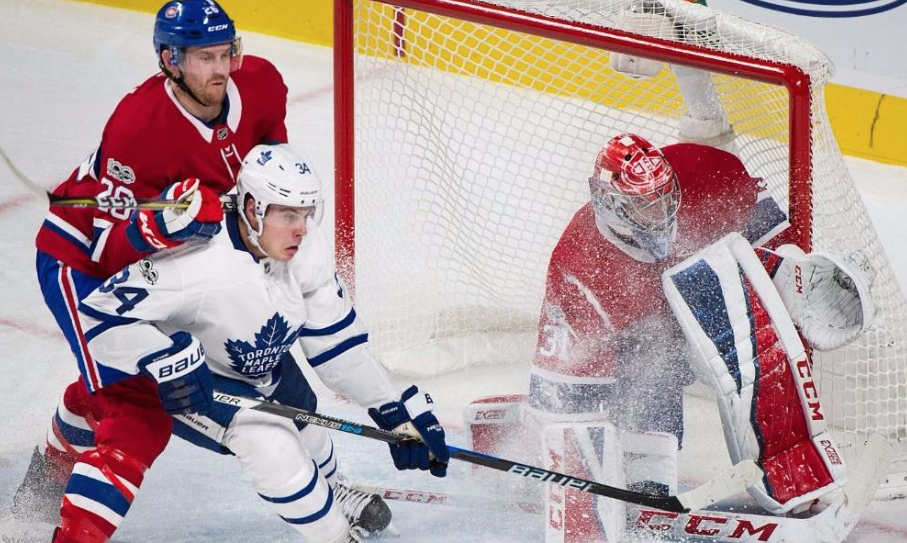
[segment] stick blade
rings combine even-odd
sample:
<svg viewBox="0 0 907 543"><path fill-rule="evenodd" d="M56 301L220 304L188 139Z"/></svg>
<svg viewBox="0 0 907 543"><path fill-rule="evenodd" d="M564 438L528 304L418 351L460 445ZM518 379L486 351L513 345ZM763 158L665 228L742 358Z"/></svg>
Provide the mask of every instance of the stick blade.
<svg viewBox="0 0 907 543"><path fill-rule="evenodd" d="M888 465L894 453L892 446L886 439L876 433L868 438L857 464L850 471L844 490L847 501L847 508L860 516L875 494L881 481L886 475Z"/></svg>
<svg viewBox="0 0 907 543"><path fill-rule="evenodd" d="M695 489L680 494L676 497L687 510L699 510L733 495L746 491L747 487L754 485L763 477L763 471L751 460L744 460Z"/></svg>

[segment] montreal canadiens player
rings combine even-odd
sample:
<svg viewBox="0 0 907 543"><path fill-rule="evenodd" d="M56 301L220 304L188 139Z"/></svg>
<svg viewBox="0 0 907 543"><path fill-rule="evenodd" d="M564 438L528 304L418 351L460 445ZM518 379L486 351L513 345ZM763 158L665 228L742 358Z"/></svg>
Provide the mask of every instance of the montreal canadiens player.
<svg viewBox="0 0 907 543"><path fill-rule="evenodd" d="M283 143L288 139L284 122L287 90L277 69L264 59L243 55L234 22L214 0L186 0L166 2L155 18L153 42L161 70L123 98L107 122L98 149L54 191L61 196L98 198L113 205L95 210L52 207L37 236L37 271L44 298L72 349L83 377L68 386L47 435L46 450L35 452L29 469L13 500L13 514L35 530L38 522L58 523L65 484L79 455L95 455L94 463L105 463L113 473L129 472L131 479L142 479L133 466L149 467L170 440L171 417L162 410L152 379L136 377L99 390L104 377L86 361L84 338L75 313L80 299L121 268L159 250L211 237L220 227L222 216L218 194L233 188L243 155L258 143ZM159 195L191 204L178 220L167 221L164 214L146 210L132 214L125 206L135 198L153 198ZM103 414L146 411L144 431L125 435L116 423ZM114 449L123 453L113 458L105 455Z"/></svg>
<svg viewBox="0 0 907 543"><path fill-rule="evenodd" d="M407 432L421 440L390 448L399 469L425 469L444 477L448 455L443 430L432 412L431 397L412 386L401 393L380 364L369 354L368 337L334 268L332 248L318 225L323 209L321 183L306 158L287 145L261 146L250 151L237 178L239 212L227 214L221 231L209 241L151 255L123 269L82 299L79 320L88 342L86 356L98 372L101 390L141 374L154 380L164 405L207 406L196 413L173 416L175 434L218 453L235 455L260 496L288 523L310 541L327 543L359 541L362 533L385 528L391 515L382 501L372 500L372 507L383 508L383 515L369 515L379 525L350 525L340 508L345 499L370 499L369 495L350 497L335 485L337 456L326 430L236 406L212 402L211 373L216 389L315 410L317 399L294 359L285 353L298 342L308 363L328 386L366 407L380 428ZM54 543L95 543L108 540L139 489L141 465L129 464L133 471L109 474L102 461L81 461L66 489L63 526ZM143 420L121 418L120 423L141 432Z"/></svg>
<svg viewBox="0 0 907 543"><path fill-rule="evenodd" d="M590 184L592 200L578 211L562 235L551 256L527 399L519 396L482 398L466 410L475 449L495 451L507 446L508 435L527 435L542 442L541 456L547 468L583 475L610 484L661 495L675 495L677 480L677 454L683 438L683 387L703 375L690 369L691 350L660 286L663 271L730 233L741 232L745 246L763 244L787 226L786 216L735 155L713 147L683 142L658 149L639 136L626 134L613 137L598 154ZM790 422L804 419L805 406L796 405L796 414L772 417L770 408L753 415L767 440L768 455L750 442L728 444L752 455L736 454L734 462L750 456L766 471L766 488L753 492L762 507L779 514L810 505L814 499L837 490L845 472L842 465L823 466L815 437L824 429ZM546 542L620 541L626 527L627 509L620 503L551 485L546 491ZM793 264L816 267L803 254L789 249L785 253L760 249L760 254L788 299L791 313L803 314L790 294ZM508 414L491 423L470 415L496 409ZM851 295L849 308L860 314L859 296ZM746 413L735 412L729 417L747 421ZM779 412L791 413L789 404L777 405ZM809 462L797 455L808 449ZM718 376L707 381L725 382ZM852 275L861 275L842 264Z"/></svg>

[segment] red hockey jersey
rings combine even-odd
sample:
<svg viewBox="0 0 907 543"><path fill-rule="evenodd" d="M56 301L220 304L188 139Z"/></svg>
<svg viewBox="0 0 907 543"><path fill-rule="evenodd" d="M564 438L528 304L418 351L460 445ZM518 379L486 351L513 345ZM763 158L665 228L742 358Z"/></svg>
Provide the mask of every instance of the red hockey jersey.
<svg viewBox="0 0 907 543"><path fill-rule="evenodd" d="M207 124L188 113L177 101L163 74L153 76L123 98L105 126L99 148L54 191L56 195L69 197L154 198L172 183L195 177L220 194L234 187L243 156L254 146L261 143L287 143L285 122L287 89L276 67L264 59L246 55L241 69L232 72L227 85L226 114L220 124ZM36 247L79 271L101 278L105 278L145 255L132 247L125 233L129 211L121 209L95 209L51 207L36 239Z"/></svg>
<svg viewBox="0 0 907 543"><path fill-rule="evenodd" d="M607 240L597 228L591 203L585 205L574 216L552 253L547 274L546 293L539 324L534 364L536 371L563 376L552 380L578 384L607 382L613 376L622 349L626 350L626 338L636 342L635 350L655 348L661 333L668 349L682 336L673 337L671 313L661 288L661 273L670 266L733 231L741 232L753 243L762 243L786 226L786 217L771 198L761 192L759 181L750 176L736 157L721 150L694 144L674 144L661 149L677 174L682 197L677 219L677 235L671 257L660 261L642 262L618 247L619 243Z"/></svg>

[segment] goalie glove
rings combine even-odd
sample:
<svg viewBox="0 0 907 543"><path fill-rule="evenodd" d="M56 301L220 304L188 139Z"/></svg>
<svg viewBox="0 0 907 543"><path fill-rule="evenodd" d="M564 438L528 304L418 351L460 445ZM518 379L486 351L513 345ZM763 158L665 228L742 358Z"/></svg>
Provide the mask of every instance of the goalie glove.
<svg viewBox="0 0 907 543"><path fill-rule="evenodd" d="M368 413L380 428L416 439L388 445L396 468L400 470L414 469L429 470L435 477L445 477L450 454L445 441L445 432L432 411L433 401L427 393L420 392L414 384L403 392L400 400L386 403L377 408L369 408Z"/></svg>
<svg viewBox="0 0 907 543"><path fill-rule="evenodd" d="M626 31L658 38L674 38L675 34L673 20L664 13L664 9L660 4L648 2L622 11L617 16L617 27ZM625 54L611 53L609 60L610 67L616 71L637 79L653 77L661 71L663 66L663 62Z"/></svg>
<svg viewBox="0 0 907 543"><path fill-rule="evenodd" d="M865 256L859 252L852 253L846 258L829 252L819 252L806 255L797 246L785 245L778 248L777 252L759 248L760 256L767 267L774 283L794 322L812 347L821 351L833 350L848 344L864 333L871 324L874 316L874 305L870 292L874 277L874 271Z"/></svg>

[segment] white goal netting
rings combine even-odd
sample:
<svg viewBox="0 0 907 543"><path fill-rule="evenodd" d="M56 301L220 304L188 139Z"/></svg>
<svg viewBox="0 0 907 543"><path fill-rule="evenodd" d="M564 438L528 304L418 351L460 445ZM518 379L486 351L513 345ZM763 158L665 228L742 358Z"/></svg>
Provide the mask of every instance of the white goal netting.
<svg viewBox="0 0 907 543"><path fill-rule="evenodd" d="M488 2L429 0L400 2L404 9L368 0L353 1L354 109L344 117L355 124L355 138L347 150L355 153L355 279L357 308L369 325L376 354L392 371L430 375L476 365L531 360L549 253L575 211L588 200L587 179L600 146L615 133L634 132L661 146L679 141L681 117L702 113L702 103L693 102L677 75L685 69L665 64L656 77L635 79L610 69L608 47L628 48L651 58L665 58L665 44L684 44L697 69L710 73L711 87L704 99L734 127L736 151L753 176L762 177L791 216L790 241L811 240L813 250L864 251L877 273L872 292L879 312L872 330L851 347L814 358L826 412L848 458L852 461L869 433L880 433L893 442L898 454L891 467L890 495L907 482L907 314L903 297L836 144L825 111L823 90L832 70L824 55L804 40L775 29L680 0L499 0ZM670 19L670 35L656 25L628 29L620 14L631 7ZM765 82L761 70L808 76L807 101L791 102L798 83ZM615 35L614 29L634 30L611 41L596 34ZM805 168L790 153L805 149ZM753 68L731 75L730 64Z"/></svg>

